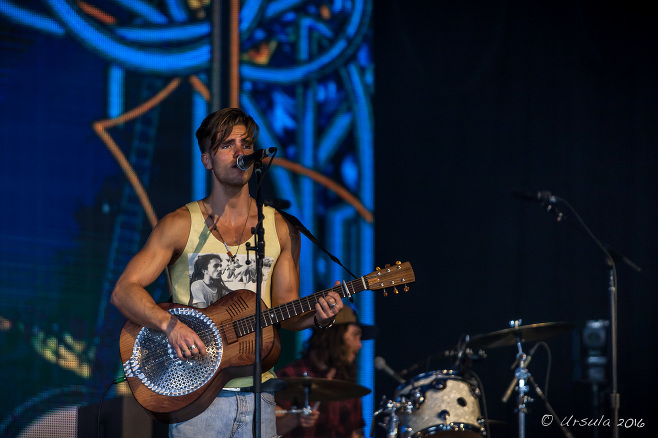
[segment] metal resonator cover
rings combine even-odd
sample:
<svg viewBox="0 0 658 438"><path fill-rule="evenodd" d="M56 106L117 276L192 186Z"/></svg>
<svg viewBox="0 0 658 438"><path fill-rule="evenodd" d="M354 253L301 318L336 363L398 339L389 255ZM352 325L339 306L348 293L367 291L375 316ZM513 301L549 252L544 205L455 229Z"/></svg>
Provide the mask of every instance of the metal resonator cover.
<svg viewBox="0 0 658 438"><path fill-rule="evenodd" d="M217 370L221 361L223 350L222 340L217 326L208 316L192 308L173 308L168 311L174 315L182 322L195 331L206 346L207 355L203 358L199 356L185 361L178 359L175 351L170 345L165 334L159 331L144 327L140 331L135 341L131 358L123 364L124 372L127 377L138 377L145 386L160 395L177 396L188 394L200 388L212 378Z"/></svg>

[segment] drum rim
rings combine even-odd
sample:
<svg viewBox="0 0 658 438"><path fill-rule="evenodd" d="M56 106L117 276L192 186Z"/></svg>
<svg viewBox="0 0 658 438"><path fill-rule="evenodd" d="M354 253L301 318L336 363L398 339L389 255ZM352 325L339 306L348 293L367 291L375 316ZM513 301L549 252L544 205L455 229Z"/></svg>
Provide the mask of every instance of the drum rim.
<svg viewBox="0 0 658 438"><path fill-rule="evenodd" d="M454 370L449 370L445 369L443 370L439 370L431 371L419 374L401 384L396 388L395 393L397 395L401 394L403 388L411 387L408 389L412 389L416 387L415 383L420 380L422 380L432 376L439 377L444 377L450 379L456 378L464 381L468 383L467 379L465 379L458 375L460 371Z"/></svg>
<svg viewBox="0 0 658 438"><path fill-rule="evenodd" d="M438 424L427 427L421 430L410 435L410 438L421 438L434 436L438 432L449 432L470 431L478 433L481 435L486 431L482 426L474 425L470 423L454 422L445 424Z"/></svg>

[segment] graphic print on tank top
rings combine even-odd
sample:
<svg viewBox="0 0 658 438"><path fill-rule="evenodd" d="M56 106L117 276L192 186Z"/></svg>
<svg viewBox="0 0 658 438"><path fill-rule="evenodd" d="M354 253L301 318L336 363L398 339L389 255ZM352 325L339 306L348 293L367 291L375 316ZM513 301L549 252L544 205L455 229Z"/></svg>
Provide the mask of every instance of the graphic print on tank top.
<svg viewBox="0 0 658 438"><path fill-rule="evenodd" d="M222 297L235 290L245 289L256 292L256 264L252 257L251 263L247 263L247 254L238 254L232 261L227 254L211 253L193 253L188 255L188 261L190 281L190 299L189 306L197 308L203 308L207 307ZM263 266L262 290L264 290L272 268L274 258L265 256Z"/></svg>

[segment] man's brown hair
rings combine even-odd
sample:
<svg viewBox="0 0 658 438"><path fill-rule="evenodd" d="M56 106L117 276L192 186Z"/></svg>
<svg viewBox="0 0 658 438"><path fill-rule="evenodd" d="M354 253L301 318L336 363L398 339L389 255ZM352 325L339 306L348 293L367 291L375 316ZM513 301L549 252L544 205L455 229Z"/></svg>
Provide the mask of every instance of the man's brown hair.
<svg viewBox="0 0 658 438"><path fill-rule="evenodd" d="M256 140L259 130L258 126L251 116L239 108L227 108L211 113L205 118L196 132L196 136L201 153L214 152L232 132L234 126L239 125L245 126L246 130L245 138L253 144Z"/></svg>

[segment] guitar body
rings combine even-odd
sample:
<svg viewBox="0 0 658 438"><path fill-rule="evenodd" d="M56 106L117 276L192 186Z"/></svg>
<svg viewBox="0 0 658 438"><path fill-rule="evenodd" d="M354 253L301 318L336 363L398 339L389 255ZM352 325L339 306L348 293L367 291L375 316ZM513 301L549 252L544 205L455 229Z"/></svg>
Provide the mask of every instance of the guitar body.
<svg viewBox="0 0 658 438"><path fill-rule="evenodd" d="M248 290L237 290L225 296L205 309L193 309L209 317L219 328L223 349L219 366L209 381L199 388L185 395L162 395L148 388L139 377L127 377L130 388L137 401L156 420L167 423L177 423L193 418L205 410L211 403L228 381L237 377L252 376L255 360L255 333L237 336L233 328L233 321L254 315L256 311L255 294ZM267 371L275 365L279 357L281 349L278 331L273 325L262 329L262 372ZM124 365L133 356L135 343L143 327L128 321L123 327L120 337L120 354ZM178 304L164 303L158 305L166 310L189 307ZM268 309L261 299L261 310Z"/></svg>

